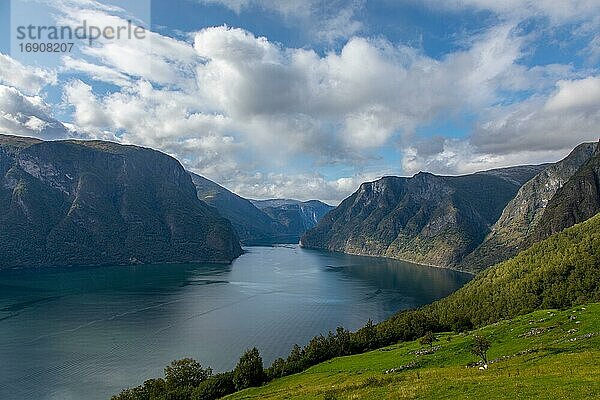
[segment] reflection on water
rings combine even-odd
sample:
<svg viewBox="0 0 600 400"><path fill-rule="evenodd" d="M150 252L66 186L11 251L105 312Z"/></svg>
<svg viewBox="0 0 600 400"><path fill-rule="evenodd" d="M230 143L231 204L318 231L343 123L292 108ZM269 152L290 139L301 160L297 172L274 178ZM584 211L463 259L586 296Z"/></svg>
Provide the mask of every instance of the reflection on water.
<svg viewBox="0 0 600 400"><path fill-rule="evenodd" d="M312 336L343 326L352 330L361 326L370 318L377 322L400 310L431 302L452 292L467 281L468 276L455 272L382 259L360 257L300 249L296 246L252 247L230 266L212 265L165 265L8 271L0 273L0 399L105 399L125 387L141 383L144 379L161 375L163 367L172 359L190 356L217 370L232 369L242 351L251 346L258 346L266 363L286 354L294 343L305 344Z"/></svg>

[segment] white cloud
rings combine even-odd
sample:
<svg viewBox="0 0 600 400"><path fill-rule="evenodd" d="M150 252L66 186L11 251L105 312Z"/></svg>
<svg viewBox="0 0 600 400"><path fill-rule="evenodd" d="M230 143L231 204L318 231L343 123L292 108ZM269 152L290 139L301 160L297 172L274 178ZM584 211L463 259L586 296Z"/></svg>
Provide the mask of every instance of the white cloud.
<svg viewBox="0 0 600 400"><path fill-rule="evenodd" d="M597 141L600 136L600 78L593 76L577 80L559 80L554 91L546 96L535 96L524 101L504 106L490 107L482 116L475 126L472 134L467 139L439 139L429 142L422 142L404 149L403 167L405 171L412 173L424 170L432 172L457 174L521 164L532 164L553 161L563 158L572 148L583 142Z"/></svg>
<svg viewBox="0 0 600 400"><path fill-rule="evenodd" d="M323 176L317 173L297 174L288 174L272 173L268 174L256 173L254 174L243 174L242 179L233 180L222 182L225 186L239 194L248 198L257 199L284 198L292 198L305 201L305 200L318 199L335 206L344 198L356 190L362 182L378 179L382 175L372 174L361 174L332 180L328 180Z"/></svg>
<svg viewBox="0 0 600 400"><path fill-rule="evenodd" d="M379 178L383 171L367 172L367 165L377 164L377 152L388 146L403 152L402 165L384 168L396 172L401 166L406 174L426 170L441 173L466 173L481 169L560 158L568 148L595 135L600 124L598 77L579 78L570 65L524 66L521 62L530 38L521 36L513 23L506 22L472 37L461 49L438 58L429 57L419 49L376 38L351 37L337 51L321 54L306 48L289 48L239 28L209 27L195 33L193 44L149 32L149 41L101 41L76 56L63 57L63 72L83 74L92 80L118 85L118 90L108 93L96 92L88 79L74 79L64 85L64 104L72 110L73 126L58 125L38 92L56 79L51 73L21 66L8 57L5 65L16 65L24 78L13 79L29 96L15 89L0 96L0 129L43 137L74 135L110 139L157 148L177 157L186 166L248 197L275 197L320 198L334 203L354 191L362 180ZM477 115L471 136L466 139L444 139L443 133L424 143L416 135L417 129L440 119L464 114ZM256 5L297 21L315 16L315 2L244 0L235 1L219 0L237 12ZM312 24L330 23L321 40L331 41L352 35L361 29L353 13L363 2L354 2L347 8L339 6L337 12L324 11ZM124 18L106 15L106 10L74 8L63 4L61 19L73 24L84 18L99 26L124 24ZM328 179L314 170L326 164L346 167L342 178ZM509 14L509 2L490 3L474 0L468 3ZM527 2L528 11L557 19L560 12L552 8L542 10L532 2ZM516 100L526 91L539 93L522 100Z"/></svg>
<svg viewBox="0 0 600 400"><path fill-rule="evenodd" d="M556 81L572 74L571 67L558 65L528 68L519 64L525 39L516 35L510 24L492 28L474 39L469 47L436 60L413 48L394 45L382 39L351 38L340 51L320 55L311 50L287 48L244 30L225 26L206 28L196 34L193 48L182 41L176 44L190 49L162 55L166 64L183 58L194 67L171 70L173 81L194 79L195 84L158 86L124 63L117 67L118 73L128 77L128 84L115 93L97 97L88 85L76 81L66 87L66 102L73 106L76 126L97 135L117 131L121 141L155 147L176 156L188 167L251 197L270 197L301 182L275 172L265 172L253 185L247 171L288 171L293 160L314 166L330 163L352 164L357 172L372 159L374 151L386 146L406 147L404 167L408 173L420 168L434 168L438 171L469 171L476 167L498 166L515 159L505 155L528 146L534 148L544 142L542 151L555 151L576 139L562 140L557 132L550 141L539 136L540 127L528 132L518 124L530 113L542 112L544 102L540 99L513 106L497 106L505 92L529 90L543 91L551 89ZM483 112L485 117L467 144L444 142L441 151L426 154L409 145L417 127L428 124L436 118L466 112ZM89 62L100 62L111 68L115 66L104 56L108 50L98 45ZM317 188L342 193L331 181L313 179ZM92 72L89 65L74 65L77 70ZM289 172L293 176L308 179L306 174Z"/></svg>
<svg viewBox="0 0 600 400"><path fill-rule="evenodd" d="M26 66L14 59L4 54L0 53L0 83L17 88L18 90L28 94L38 94L42 88L48 85L56 84L57 80L57 76L54 71L50 71L35 67Z"/></svg>
<svg viewBox="0 0 600 400"><path fill-rule="evenodd" d="M571 147L557 150L521 149L509 153L499 154L492 152L484 152L473 145L467 140L443 138L441 142L442 148L429 154L413 146L403 149L403 170L408 174L414 174L420 171L424 171L444 175L459 175L472 173L480 171L517 165L535 165L562 159L572 149Z"/></svg>
<svg viewBox="0 0 600 400"><path fill-rule="evenodd" d="M513 89L520 76L519 88L526 88L538 80L526 79L535 75L515 64L519 56L520 40L512 36L510 27L502 27L491 30L468 50L450 55L441 61L434 60L410 48L394 46L386 41L355 38L350 40L339 53L330 53L323 57L309 50L283 48L270 42L265 38L257 38L245 31L222 26L203 30L196 35L195 48L207 61L197 67L198 88L204 100L224 113L237 119L265 119L274 115L296 118L300 115L335 125L341 123L344 128L335 132L341 136L337 142L360 148L382 145L399 131L412 131L417 125L433 118L441 111L458 111L466 107L478 107L494 102L500 89ZM285 132L279 132L280 136L285 137Z"/></svg>
<svg viewBox="0 0 600 400"><path fill-rule="evenodd" d="M95 41L93 46L81 46L80 50L84 56L101 66L93 70L88 60L76 60L68 57L63 59L64 66L81 72L92 73L100 72L98 78L114 83L130 77L142 79L160 84L185 88L194 84L192 66L199 61L196 54L191 46L184 42L146 30L143 39L123 37L118 40L109 40L101 37ZM101 10L63 6L59 10L61 14L56 18L59 24L75 27L80 26L84 20L89 25L98 27L102 30L106 27L119 27L128 25L128 20L118 16L107 14ZM108 73L108 69L113 70L112 74Z"/></svg>
<svg viewBox="0 0 600 400"><path fill-rule="evenodd" d="M600 76L592 76L584 79L576 80L562 80L557 82L558 90L548 100L545 105L545 110L549 111L558 112L566 110L588 110L592 112L600 110Z"/></svg>
<svg viewBox="0 0 600 400"><path fill-rule="evenodd" d="M70 132L63 124L52 117L51 112L51 107L43 101L42 97L36 96L29 96L22 93L14 87L0 85L0 133L37 137L44 139L55 139L68 137Z"/></svg>
<svg viewBox="0 0 600 400"><path fill-rule="evenodd" d="M130 78L126 75L114 69L104 65L99 65L88 62L82 59L77 59L70 56L62 56L63 70L72 73L82 73L88 75L94 80L113 84L119 86L126 86L131 83Z"/></svg>

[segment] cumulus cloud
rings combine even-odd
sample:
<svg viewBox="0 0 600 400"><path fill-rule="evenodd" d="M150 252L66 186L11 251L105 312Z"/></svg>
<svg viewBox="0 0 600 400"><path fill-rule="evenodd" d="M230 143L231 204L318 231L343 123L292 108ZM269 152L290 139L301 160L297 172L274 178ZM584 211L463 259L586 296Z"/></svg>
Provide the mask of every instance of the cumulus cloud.
<svg viewBox="0 0 600 400"><path fill-rule="evenodd" d="M576 80L562 80L557 82L557 91L548 100L545 105L545 110L557 112L567 110L587 110L591 112L598 111L600 103L600 76L592 76L584 79Z"/></svg>
<svg viewBox="0 0 600 400"><path fill-rule="evenodd" d="M375 179L385 173L415 173L420 170L456 174L520 163L556 160L579 142L592 139L600 125L600 79L594 75L583 77L570 65L525 66L521 62L530 38L522 36L516 23L509 19L474 36L460 49L434 59L420 49L378 38L351 36L361 28L353 15L360 1L332 12L325 10L312 24L329 23L322 40L328 41L348 37L337 50L322 54L308 48L291 48L239 28L225 26L209 27L194 33L192 43L149 32L147 41L99 41L93 46L83 48L81 54L63 57L61 72L79 75L64 85L63 104L72 114L72 126L56 121L40 93L45 85L56 83L56 74L21 65L9 57L0 58L0 63L18 72L9 74L0 69L0 130L48 138L70 136L103 138L153 147L177 157L185 166L220 183L242 195L257 198L275 197L318 198L336 203L357 188L361 181ZM255 6L297 21L315 16L316 1L204 0L223 3L238 13ZM83 18L98 26L126 24L126 20L96 6L81 7L81 0L61 1L59 21L74 25ZM426 140L417 136L420 128L441 119L464 115L476 115L469 137L451 140L442 132ZM384 149L402 152L400 164L371 172L367 166L377 164L378 153ZM508 15L515 2L473 0L462 3ZM529 14L558 18L560 10L525 1ZM332 179L318 172L322 166L344 166ZM582 1L563 21L576 17L591 5ZM115 84L116 91L94 91L96 82Z"/></svg>
<svg viewBox="0 0 600 400"><path fill-rule="evenodd" d="M56 84L57 80L57 76L55 71L50 71L36 67L26 66L5 54L0 53L0 83L5 85L12 86L21 91L28 94L38 94L42 88L48 85Z"/></svg>
<svg viewBox="0 0 600 400"><path fill-rule="evenodd" d="M331 180L326 179L323 175L317 173L295 174L269 173L268 174L257 173L253 174L243 174L243 179L225 181L224 185L239 194L248 198L266 199L271 198L291 198L303 200L319 199L331 205L337 205L340 201L358 188L361 183L379 178L380 174L359 174L347 177Z"/></svg>
<svg viewBox="0 0 600 400"><path fill-rule="evenodd" d="M399 131L411 131L418 125L434 117L439 111L457 111L465 107L478 107L494 101L499 90L510 89L517 85L527 89L533 80L525 79L533 74L514 64L519 57L520 39L512 35L510 27L495 28L481 37L471 49L450 55L441 61L432 59L411 48L393 45L383 40L351 39L339 52L320 56L311 50L282 48L264 38L258 38L246 31L223 26L203 30L196 35L195 48L207 62L197 67L198 87L206 102L236 118L259 119L266 115L306 116L318 120L341 124L339 143L362 148L382 145Z"/></svg>
<svg viewBox="0 0 600 400"><path fill-rule="evenodd" d="M157 82L123 64L117 65L104 55L113 51L98 45L90 55L108 68L116 68L128 82L119 91L98 97L89 85L77 81L65 87L66 102L74 108L74 122L84 130L95 133L120 132L118 140L160 148L179 158L189 167L220 182L228 182L240 192L254 197L275 196L275 186L291 190L292 185L276 173L261 173L262 190L259 184L248 185L247 170L285 170L289 161L303 156L316 166L326 163L349 163L358 168L383 146L394 145L404 149L403 167L406 172L429 168L455 172L500 165L516 159L498 156L528 146L543 151L556 151L574 143L579 137L562 140L563 130L553 130L554 142L537 134L550 126L538 121L545 107L554 107L580 88L571 88L565 79L558 85L564 92L554 99L535 98L525 102L499 106L498 102L506 92L549 90L557 80L571 74L571 67L556 65L527 68L519 63L525 41L509 24L494 27L476 37L468 48L434 59L411 47L396 45L382 39L352 38L339 51L320 55L312 50L288 48L242 29L224 26L207 28L196 33L193 48L183 41L177 45L190 48L173 54L162 53L165 61L186 59L187 66L196 58L192 68L170 71L181 79L194 79L194 85L156 87ZM438 116L482 111L484 116L467 143L437 140L434 146L414 145L416 128L431 122ZM92 67L66 60L65 65L84 72ZM573 120L553 116L548 121L558 120L566 128ZM587 128L596 120L588 117L578 128ZM588 100L577 99L588 106L596 101L593 93ZM331 182L317 187L333 191Z"/></svg>
<svg viewBox="0 0 600 400"><path fill-rule="evenodd" d="M404 149L403 168L409 172L424 170L455 174L471 172L484 169L529 163L538 163L557 160L563 157L577 144L588 141L597 141L600 135L600 78L595 75L576 80L561 80L557 82L555 90L546 96L536 96L524 101L504 106L490 107L476 124L471 135L464 139L454 139L436 138L434 142L425 141Z"/></svg>
<svg viewBox="0 0 600 400"><path fill-rule="evenodd" d="M36 96L29 96L22 93L14 87L0 85L0 133L4 133L16 135L31 136L46 139L55 139L69 137L69 130L60 122L52 117L51 112L51 107L43 101L42 97Z"/></svg>

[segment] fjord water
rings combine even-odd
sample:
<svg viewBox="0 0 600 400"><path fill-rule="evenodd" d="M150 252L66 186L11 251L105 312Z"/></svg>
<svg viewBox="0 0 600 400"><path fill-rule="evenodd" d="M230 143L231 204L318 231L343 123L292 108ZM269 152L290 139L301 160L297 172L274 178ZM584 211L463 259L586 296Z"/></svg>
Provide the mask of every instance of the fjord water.
<svg viewBox="0 0 600 400"><path fill-rule="evenodd" d="M142 383L144 379L161 376L163 367L174 359L189 356L218 371L233 368L242 351L252 346L258 347L267 365L275 358L287 355L294 342L303 345L312 337L341 325L353 330L365 324L369 318L377 322L400 310L432 302L453 292L468 280L469 275L396 261L300 249L296 246L252 247L231 265L182 265L178 264L89 268L59 268L0 272L0 398L5 400L18 399L106 399L124 388Z"/></svg>

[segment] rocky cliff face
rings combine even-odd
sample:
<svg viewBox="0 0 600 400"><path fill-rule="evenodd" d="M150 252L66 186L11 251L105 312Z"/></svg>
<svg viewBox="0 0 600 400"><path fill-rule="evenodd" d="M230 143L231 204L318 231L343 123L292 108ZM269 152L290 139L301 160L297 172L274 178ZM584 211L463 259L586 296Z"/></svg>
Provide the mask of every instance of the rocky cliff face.
<svg viewBox="0 0 600 400"><path fill-rule="evenodd" d="M576 148L563 160L547 167L524 185L518 192L514 199L508 204L482 244L462 262L461 268L468 270L477 271L488 267L513 256L530 245L532 236L542 221L544 213L551 200L558 192L594 154L597 148L597 143L584 143ZM544 237L543 230L539 230L538 237ZM556 215L557 220L563 218Z"/></svg>
<svg viewBox="0 0 600 400"><path fill-rule="evenodd" d="M511 168L455 177L438 176L427 173L420 173L411 178L385 177L377 181L363 184L356 192L323 218L319 224L302 238L302 245L311 248L319 248L356 254L382 256L446 267L454 267L481 242L508 202L513 198L520 186L543 168L534 166Z"/></svg>
<svg viewBox="0 0 600 400"><path fill-rule="evenodd" d="M548 203L539 222L529 240L531 243L543 240L555 233L587 220L600 212L600 147L597 147L594 156L587 162L560 188Z"/></svg>
<svg viewBox="0 0 600 400"><path fill-rule="evenodd" d="M20 267L50 265L89 265L197 261L228 262L242 253L239 241L230 223L209 206L199 200L189 175L175 159L154 150L99 141L67 141L45 142L0 135L0 267Z"/></svg>

